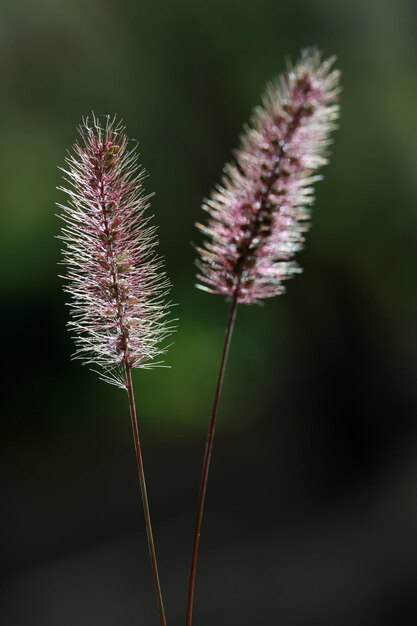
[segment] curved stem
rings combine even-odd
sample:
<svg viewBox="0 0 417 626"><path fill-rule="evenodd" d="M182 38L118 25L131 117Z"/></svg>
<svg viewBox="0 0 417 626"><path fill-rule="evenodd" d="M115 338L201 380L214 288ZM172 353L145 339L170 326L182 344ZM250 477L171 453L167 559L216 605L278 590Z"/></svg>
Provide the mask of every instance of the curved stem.
<svg viewBox="0 0 417 626"><path fill-rule="evenodd" d="M166 626L166 620L160 583L154 542L151 521L147 492L145 479L144 468L139 435L131 372L131 367L125 364L126 383L128 395L133 434L135 446L138 473L139 477L142 499L145 521L149 550L153 577L157 600L161 626Z"/></svg>
<svg viewBox="0 0 417 626"><path fill-rule="evenodd" d="M197 562L206 491L214 437L215 431L216 419L222 387L229 349L236 316L238 301L238 288L236 290L232 300L225 332L222 352L212 412L208 430L199 492L194 534L193 546L189 578L187 608L186 626L191 626Z"/></svg>

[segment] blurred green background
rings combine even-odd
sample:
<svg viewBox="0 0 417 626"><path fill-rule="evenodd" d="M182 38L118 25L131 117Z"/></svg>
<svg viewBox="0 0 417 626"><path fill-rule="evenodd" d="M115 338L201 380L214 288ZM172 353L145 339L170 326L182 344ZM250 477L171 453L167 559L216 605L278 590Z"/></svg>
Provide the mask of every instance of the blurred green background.
<svg viewBox="0 0 417 626"><path fill-rule="evenodd" d="M131 137L138 139L142 162L150 174L146 183L160 235L160 247L172 282L179 328L166 360L171 369L137 372L135 380L162 577L172 626L183 623L187 569L199 472L227 310L224 300L195 290L194 243L201 239L193 224L202 218L200 203L217 181L265 84L307 45L317 44L326 55L336 54L343 74L342 117L323 182L318 185L312 230L299 260L306 271L288 285L288 293L261 306L240 307L224 389L203 536L196 603L196 625L219 624L301 626L407 626L417 621L417 390L416 278L417 270L417 4L414 0L290 1L249 0L25 1L2 0L0 11L1 138L0 163L1 310L3 315L3 383L0 439L1 547L0 623L4 626L119 626L157 623L138 490L126 397L71 360L72 344L65 327L67 312L59 278L59 224L54 203L60 201L58 168L75 138L77 123L91 111L121 115Z"/></svg>

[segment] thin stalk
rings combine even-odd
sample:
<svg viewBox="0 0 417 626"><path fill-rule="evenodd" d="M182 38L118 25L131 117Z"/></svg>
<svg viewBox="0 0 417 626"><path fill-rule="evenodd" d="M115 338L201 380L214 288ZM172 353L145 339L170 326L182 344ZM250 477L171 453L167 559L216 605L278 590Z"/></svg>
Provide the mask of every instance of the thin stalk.
<svg viewBox="0 0 417 626"><path fill-rule="evenodd" d="M192 621L193 605L196 573L198 554L201 531L208 477L213 445L217 415L225 371L229 349L233 331L236 316L238 301L238 288L236 290L232 300L225 332L222 352L212 412L207 435L199 492L195 525L192 555L190 569L188 589L187 609L186 626L192 626Z"/></svg>
<svg viewBox="0 0 417 626"><path fill-rule="evenodd" d="M166 626L166 621L159 575L152 529L145 477L143 460L138 428L136 408L133 389L131 371L131 367L125 364L125 372L133 434L137 463L137 468L139 477L142 499L145 521L149 550L153 577L160 620L161 626Z"/></svg>

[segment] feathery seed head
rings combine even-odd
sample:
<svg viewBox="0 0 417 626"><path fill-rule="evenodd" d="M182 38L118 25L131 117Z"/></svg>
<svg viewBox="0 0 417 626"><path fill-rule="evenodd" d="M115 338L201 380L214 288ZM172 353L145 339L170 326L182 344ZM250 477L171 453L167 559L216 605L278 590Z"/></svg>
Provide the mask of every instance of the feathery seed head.
<svg viewBox="0 0 417 626"><path fill-rule="evenodd" d="M59 187L67 196L67 205L59 205L64 223L61 238L64 242L63 259L66 270L64 290L69 294L71 319L68 325L74 336L76 347L74 357L97 367L102 379L125 388L125 367L146 368L161 364L154 360L166 351L160 344L174 330L167 319L168 305L164 299L171 286L163 271L163 263L154 250L158 243L155 227L149 225L149 217L145 213L149 203L143 191L144 170L138 165L138 154L134 146L130 146L123 125L108 116L103 127L93 114L92 120L85 119L79 129L80 137L66 160L66 168L62 168L67 186Z"/></svg>
<svg viewBox="0 0 417 626"><path fill-rule="evenodd" d="M303 244L313 198L312 184L320 177L313 175L316 169L328 162L325 157L330 135L338 116L339 72L332 69L334 58L322 62L319 51L305 50L296 66L288 68L287 73L267 88L261 105L255 109L250 125L244 132L233 163L226 165L222 183L202 205L209 215L207 225L196 225L208 238L198 250L199 287L209 292L236 297L238 302L250 304L258 300L284 293L283 281L301 271L292 258Z"/></svg>

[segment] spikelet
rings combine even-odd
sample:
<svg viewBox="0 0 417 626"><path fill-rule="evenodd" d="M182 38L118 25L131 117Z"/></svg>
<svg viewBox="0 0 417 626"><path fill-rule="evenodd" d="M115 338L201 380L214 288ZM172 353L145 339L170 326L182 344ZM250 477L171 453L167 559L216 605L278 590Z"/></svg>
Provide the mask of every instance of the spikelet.
<svg viewBox="0 0 417 626"><path fill-rule="evenodd" d="M61 236L64 243L63 260L66 270L64 289L69 295L71 320L68 324L76 345L74 357L97 368L101 378L120 387L126 388L125 368L147 368L161 364L156 360L166 349L160 345L173 330L167 318L168 307L165 298L171 286L163 271L163 263L154 250L157 245L156 227L149 225L150 217L145 214L150 202L143 192L144 170L139 166L137 150L128 141L124 126L114 118L106 117L103 127L93 113L92 119L84 119L79 129L80 137L66 160L66 168L62 168L67 186L59 188L67 194L67 205L59 205L64 223Z"/></svg>
<svg viewBox="0 0 417 626"><path fill-rule="evenodd" d="M199 249L199 287L210 292L234 297L241 303L251 303L283 293L283 281L301 271L292 258L302 247L313 200L312 184L320 178L313 173L326 162L326 151L338 114L339 72L332 69L334 58L322 62L319 51L312 49L303 52L301 60L276 82L267 87L261 106L255 109L250 125L243 134L239 148L235 153L235 162L226 166L222 182L202 205L209 215L208 224L196 226L208 237Z"/></svg>

